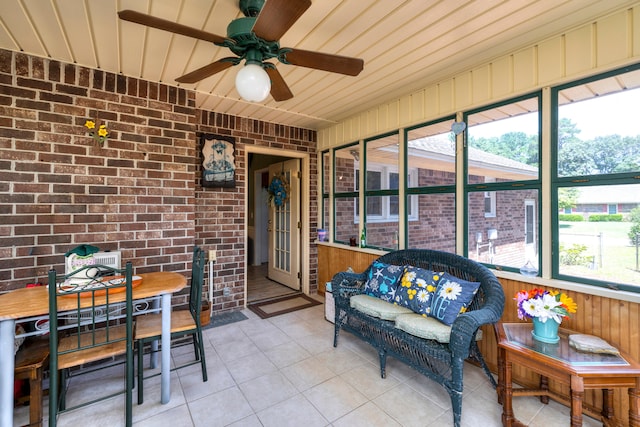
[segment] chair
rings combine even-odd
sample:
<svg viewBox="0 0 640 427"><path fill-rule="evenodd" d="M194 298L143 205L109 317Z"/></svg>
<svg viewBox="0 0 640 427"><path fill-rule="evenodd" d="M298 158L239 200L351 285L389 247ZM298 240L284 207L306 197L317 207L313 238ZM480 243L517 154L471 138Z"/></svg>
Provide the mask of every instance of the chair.
<svg viewBox="0 0 640 427"><path fill-rule="evenodd" d="M20 348L15 356L14 378L17 380L29 380L29 427L42 426L43 406L43 389L42 385L43 375L43 369L47 364L49 356L49 347L48 338L34 337L29 337Z"/></svg>
<svg viewBox="0 0 640 427"><path fill-rule="evenodd" d="M202 372L203 382L208 380L207 375L200 314L202 305L202 290L204 275L205 256L203 250L196 246L193 253L192 271L188 310L177 310L171 312L171 340L178 338L190 336L194 347L194 360L172 368L174 370L200 363ZM137 370L138 404L142 404L144 400L144 370L143 361L145 344L159 340L161 336L161 328L162 320L160 314L149 314L137 317L135 339L137 343ZM172 341L172 346L179 343ZM145 377L150 378L158 374Z"/></svg>
<svg viewBox="0 0 640 427"><path fill-rule="evenodd" d="M48 274L50 315L50 373L49 396L49 427L55 427L59 413L80 407L124 393L125 397L125 426L132 426L132 402L134 379L132 279L132 265L129 261L123 270L101 265L86 266L67 275L58 275L53 268ZM95 399L67 408L66 403L67 380L71 368L88 367L99 369L123 363L115 357L125 355L125 386L123 390L101 396ZM96 388L104 387L102 383L97 383ZM83 372L78 369L74 369L78 374ZM106 276L119 276L114 278Z"/></svg>

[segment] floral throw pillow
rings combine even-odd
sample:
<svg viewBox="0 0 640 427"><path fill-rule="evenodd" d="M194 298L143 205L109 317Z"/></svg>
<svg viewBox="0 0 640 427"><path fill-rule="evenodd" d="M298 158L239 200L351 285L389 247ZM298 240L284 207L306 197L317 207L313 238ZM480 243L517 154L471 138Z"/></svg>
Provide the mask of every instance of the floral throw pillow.
<svg viewBox="0 0 640 427"><path fill-rule="evenodd" d="M436 289L440 274L429 270L411 266L407 266L397 288L394 302L401 306L409 308L418 314L429 315L431 308L431 302Z"/></svg>
<svg viewBox="0 0 640 427"><path fill-rule="evenodd" d="M459 314L464 312L473 299L479 288L480 282L471 282L460 279L445 272L438 283L430 308L430 316L435 318L447 325L452 325Z"/></svg>
<svg viewBox="0 0 640 427"><path fill-rule="evenodd" d="M367 281L365 284L364 292L368 295L380 298L386 301L393 301L395 294L398 282L404 270L404 267L395 265L386 264L376 260L373 262L368 274Z"/></svg>

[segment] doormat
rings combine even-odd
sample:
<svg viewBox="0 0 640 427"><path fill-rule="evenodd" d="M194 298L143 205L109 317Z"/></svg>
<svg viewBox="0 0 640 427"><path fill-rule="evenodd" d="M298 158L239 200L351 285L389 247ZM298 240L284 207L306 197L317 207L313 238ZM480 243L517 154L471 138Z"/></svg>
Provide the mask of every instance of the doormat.
<svg viewBox="0 0 640 427"><path fill-rule="evenodd" d="M221 314L214 314L211 319L210 323L202 328L203 330L217 327L226 325L240 321L246 320L248 319L244 314L239 311L229 312Z"/></svg>
<svg viewBox="0 0 640 427"><path fill-rule="evenodd" d="M259 316L260 318L264 319L303 309L323 304L322 302L311 298L304 294L300 293L298 294L290 295L268 300L260 301L248 305L248 308Z"/></svg>

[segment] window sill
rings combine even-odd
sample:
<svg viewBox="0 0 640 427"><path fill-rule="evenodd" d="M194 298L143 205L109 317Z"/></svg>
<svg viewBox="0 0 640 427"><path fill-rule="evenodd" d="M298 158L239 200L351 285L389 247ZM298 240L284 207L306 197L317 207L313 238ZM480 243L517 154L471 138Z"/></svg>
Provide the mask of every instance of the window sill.
<svg viewBox="0 0 640 427"><path fill-rule="evenodd" d="M315 243L319 245L327 246L336 248L349 250L366 253L377 255L383 255L389 252L388 251L375 249L371 248L361 248L357 246L351 246L340 243L337 243L325 241L320 241L316 240Z"/></svg>
<svg viewBox="0 0 640 427"><path fill-rule="evenodd" d="M640 303L640 293L636 293L625 291L620 291L589 285L561 280L539 277L527 277L517 273L504 271L492 270L496 277L503 278L539 286L551 287L555 289L565 290L578 292L584 294L598 296L627 302Z"/></svg>

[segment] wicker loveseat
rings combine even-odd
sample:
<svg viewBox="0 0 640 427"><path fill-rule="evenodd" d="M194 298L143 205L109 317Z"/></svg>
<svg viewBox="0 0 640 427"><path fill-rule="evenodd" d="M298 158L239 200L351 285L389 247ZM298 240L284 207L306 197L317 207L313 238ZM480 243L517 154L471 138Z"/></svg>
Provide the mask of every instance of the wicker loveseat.
<svg viewBox="0 0 640 427"><path fill-rule="evenodd" d="M421 373L444 386L451 398L455 426L459 427L461 419L464 361L468 358L480 364L495 389L496 383L484 361L476 342L476 335L480 326L497 322L502 315L505 299L502 287L492 272L482 265L474 261L454 254L432 250L410 249L391 252L380 257L375 261L398 266L412 266L439 272L447 272L457 278L472 282L480 282L479 288L465 312L456 317L451 327L448 343L443 343L438 340L422 338L397 328L394 320L383 320L351 307L350 300L352 296L363 294L366 281L375 262L361 274L344 272L336 274L332 279L332 286L335 305L335 322L334 347L337 346L339 332L341 328L371 344L379 353L381 376L385 377L386 356L390 355L414 368ZM383 303L394 305L388 301Z"/></svg>

